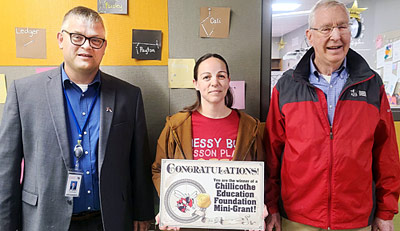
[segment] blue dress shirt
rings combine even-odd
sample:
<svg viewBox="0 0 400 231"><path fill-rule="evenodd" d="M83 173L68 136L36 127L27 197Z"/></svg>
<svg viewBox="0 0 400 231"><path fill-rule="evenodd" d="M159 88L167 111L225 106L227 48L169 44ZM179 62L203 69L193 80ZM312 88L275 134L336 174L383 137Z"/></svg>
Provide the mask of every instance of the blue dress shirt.
<svg viewBox="0 0 400 231"><path fill-rule="evenodd" d="M328 118L331 126L333 123L334 115L336 106L341 92L348 78L348 72L346 66L346 57L340 68L332 73L330 83L318 72L313 62L315 55L313 54L310 61L310 71L309 80L311 84L320 89L325 93L327 101L328 114Z"/></svg>
<svg viewBox="0 0 400 231"><path fill-rule="evenodd" d="M80 189L80 197L74 197L73 214L88 211L95 211L100 210L99 191L99 182L97 166L97 158L99 137L100 117L100 95L97 96L93 110L90 114L86 126L82 131L82 145L84 153L79 159L79 168L83 173L83 177ZM71 153L71 166L75 166L76 158L73 151L79 137L78 130L74 121L73 114L74 113L81 129L82 129L90 107L96 94L99 94L100 88L100 72L97 73L94 80L88 85L88 89L84 92L82 92L81 88L71 81L65 72L62 63L62 83L71 105L73 111L71 111L66 102L65 104L66 112L68 112L67 119L68 134Z"/></svg>

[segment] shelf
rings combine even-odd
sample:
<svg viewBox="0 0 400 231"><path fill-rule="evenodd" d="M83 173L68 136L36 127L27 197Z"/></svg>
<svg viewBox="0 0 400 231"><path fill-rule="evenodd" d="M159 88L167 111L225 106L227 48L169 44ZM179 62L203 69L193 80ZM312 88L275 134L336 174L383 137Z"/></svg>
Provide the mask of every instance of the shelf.
<svg viewBox="0 0 400 231"><path fill-rule="evenodd" d="M283 60L279 59L272 58L271 61L271 71L281 71L282 69L282 61Z"/></svg>

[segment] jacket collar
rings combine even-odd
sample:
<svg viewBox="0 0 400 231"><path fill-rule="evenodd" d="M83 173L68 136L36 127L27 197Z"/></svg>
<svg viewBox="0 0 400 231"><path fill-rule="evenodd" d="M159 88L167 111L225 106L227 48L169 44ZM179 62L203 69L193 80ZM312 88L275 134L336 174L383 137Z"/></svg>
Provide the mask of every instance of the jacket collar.
<svg viewBox="0 0 400 231"><path fill-rule="evenodd" d="M253 152L249 149L253 146L251 144L256 141L257 133L259 129L260 123L259 121L248 115L243 112L234 109L234 113L235 112L239 114L239 124L235 152L233 160L243 160L247 159L247 155L249 155ZM192 151L192 139L191 112L179 112L172 116L167 118L167 123L171 129L176 143L180 146L180 148L183 152L186 159L193 159ZM191 135L187 135L181 134L184 132Z"/></svg>
<svg viewBox="0 0 400 231"><path fill-rule="evenodd" d="M359 82L371 77L371 76L375 74L371 69L363 57L356 52L350 48L346 56L347 61L346 63L349 75L349 79L353 82ZM298 81L304 81L309 82L310 67L310 63L311 57L314 53L314 48L310 48L302 58L297 65L293 73L293 78Z"/></svg>
<svg viewBox="0 0 400 231"><path fill-rule="evenodd" d="M193 159L192 148L192 137L191 112L180 112L168 117L167 118L167 122L166 122L169 126L171 130L173 138L176 144L182 153L182 156L186 159L192 160Z"/></svg>
<svg viewBox="0 0 400 231"><path fill-rule="evenodd" d="M100 126L99 137L98 160L98 166L99 172L98 170L99 178L101 172L102 166L105 158L106 152L106 146L107 146L112 122L114 114L113 110L115 107L116 89L117 89L111 77L103 72L99 71L100 73L101 86L100 97Z"/></svg>
<svg viewBox="0 0 400 231"><path fill-rule="evenodd" d="M61 153L66 169L70 168L70 153L69 140L67 132L66 116L65 112L64 101L64 96L62 88L61 77L61 65L60 67L46 72L48 78L46 82L45 91L46 96L48 105L50 112L50 117L52 122L55 129L56 134Z"/></svg>
<svg viewBox="0 0 400 231"><path fill-rule="evenodd" d="M254 147L253 143L257 142L257 134L259 131L260 126L260 122L256 119L242 112L238 111L240 119L237 138L235 152L233 159L235 161L254 160L253 156L249 159L248 155L253 155L254 153L250 149Z"/></svg>
<svg viewBox="0 0 400 231"><path fill-rule="evenodd" d="M62 86L61 65L60 67L47 72L48 79L45 90L47 97L52 121L54 125L61 152L66 168L70 168L70 151L67 129L65 107L59 105L64 105L64 96ZM100 174L102 165L105 157L106 147L108 140L109 133L113 116L114 113L110 112L107 108L113 109L115 106L115 94L116 88L108 75L100 71L99 72L102 84L100 94L101 105L100 108L100 130L99 139L98 162L99 171L97 172Z"/></svg>

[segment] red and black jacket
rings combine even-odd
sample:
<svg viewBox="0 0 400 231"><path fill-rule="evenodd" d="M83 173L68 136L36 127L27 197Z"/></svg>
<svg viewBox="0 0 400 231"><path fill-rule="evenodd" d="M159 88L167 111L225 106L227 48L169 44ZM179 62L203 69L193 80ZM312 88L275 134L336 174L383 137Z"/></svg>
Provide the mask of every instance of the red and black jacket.
<svg viewBox="0 0 400 231"><path fill-rule="evenodd" d="M281 215L296 222L326 229L349 229L369 226L375 216L385 220L392 219L397 212L400 184L400 165L393 119L382 81L378 74L372 71L364 59L350 48L347 57L347 67L349 76L338 100L332 125L328 121L326 96L322 91L309 83L310 59L315 50L310 49L301 60L295 69L286 71L273 90L266 126L265 142L267 151L267 205L271 213L277 213L280 207Z"/></svg>

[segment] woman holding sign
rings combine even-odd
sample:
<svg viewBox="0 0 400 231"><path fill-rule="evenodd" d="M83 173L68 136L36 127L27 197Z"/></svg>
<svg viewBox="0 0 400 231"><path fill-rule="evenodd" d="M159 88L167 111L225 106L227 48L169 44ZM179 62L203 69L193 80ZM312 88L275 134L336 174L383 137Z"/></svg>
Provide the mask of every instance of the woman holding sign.
<svg viewBox="0 0 400 231"><path fill-rule="evenodd" d="M264 161L265 155L262 139L263 130L259 121L245 113L231 108L233 101L233 96L229 87L230 79L230 75L228 65L224 58L217 54L207 54L198 59L194 68L194 78L193 83L195 87L197 95L197 101L191 106L184 108L184 110L171 116L167 117L165 126L158 140L156 158L152 166L153 182L160 195L160 185L161 159L170 159L205 160L246 161ZM167 227L160 227L160 229L167 229Z"/></svg>

